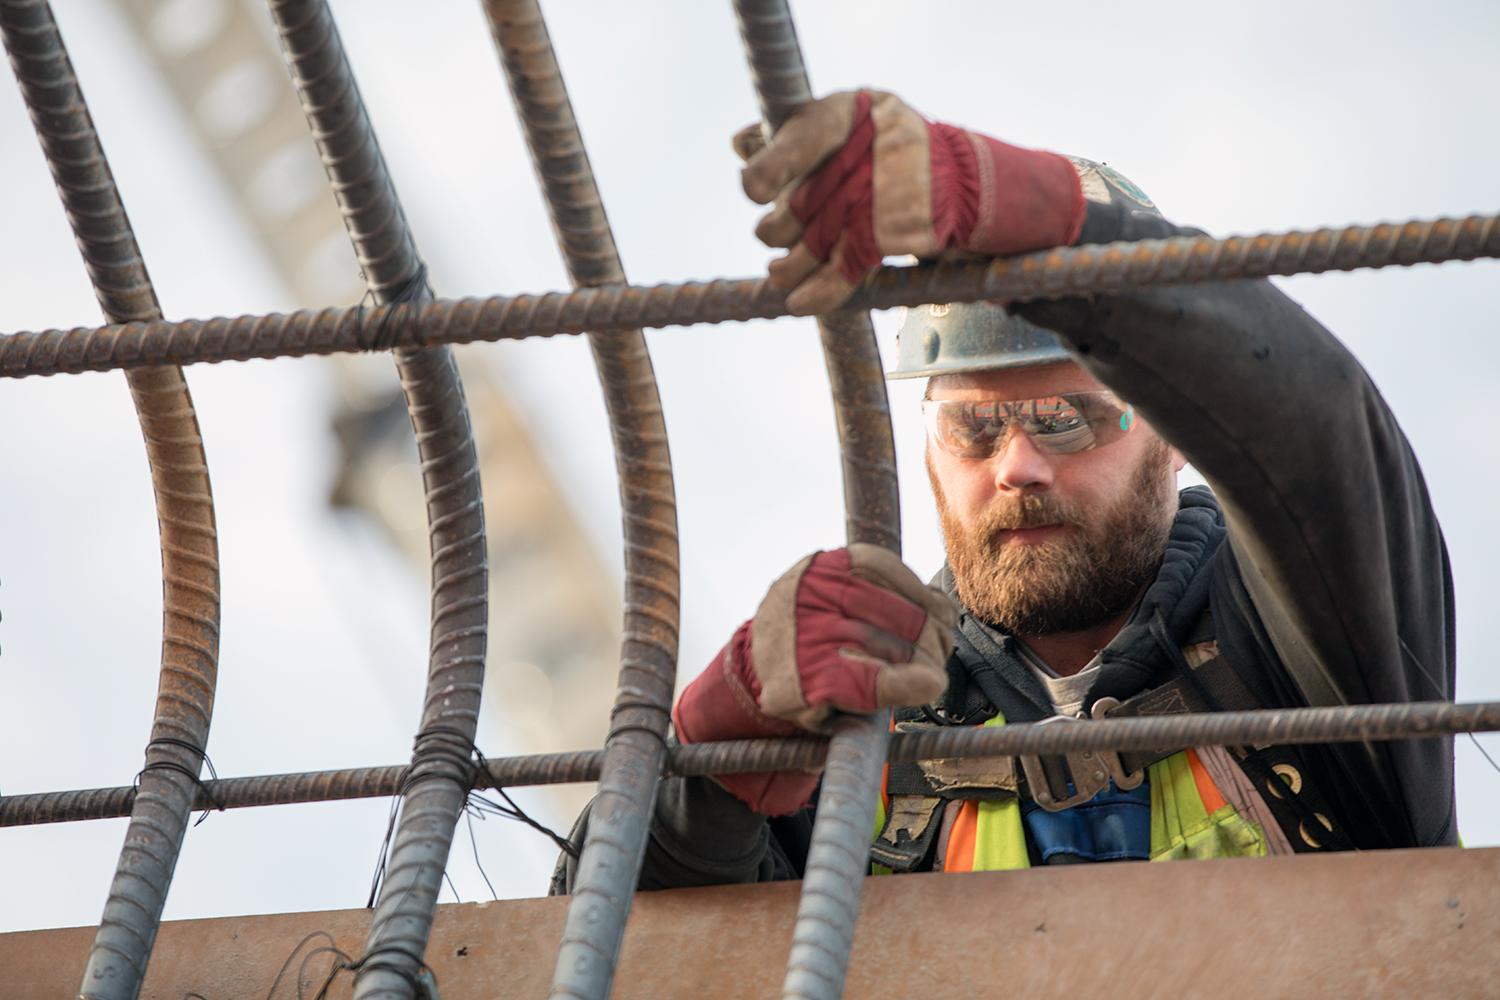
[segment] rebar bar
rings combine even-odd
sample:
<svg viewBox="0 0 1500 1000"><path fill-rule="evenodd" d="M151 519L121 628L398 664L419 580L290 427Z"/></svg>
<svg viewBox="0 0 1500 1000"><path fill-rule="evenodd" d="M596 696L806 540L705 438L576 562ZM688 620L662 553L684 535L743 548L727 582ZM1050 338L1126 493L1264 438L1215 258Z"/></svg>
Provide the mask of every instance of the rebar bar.
<svg viewBox="0 0 1500 1000"><path fill-rule="evenodd" d="M665 739L675 680L679 618L679 561L675 492L664 421L651 360L640 329L613 336L589 335L612 429L623 516L625 579L624 636L616 697L587 839L583 845L551 986L551 996L603 1000L608 995L647 840L649 822L666 753ZM537 0L487 0L484 6L560 250L576 287L624 284L625 274L547 28Z"/></svg>
<svg viewBox="0 0 1500 1000"><path fill-rule="evenodd" d="M404 798L354 988L356 998L413 997L455 829L470 790L470 756L477 727L483 681L488 607L487 556L479 466L462 385L449 348L397 349L395 358L415 434L422 469L431 554L432 613L428 677L411 766L400 787ZM326 0L271 0L270 8L291 74L371 294L380 303L431 300L426 274Z"/></svg>
<svg viewBox="0 0 1500 1000"><path fill-rule="evenodd" d="M836 720L826 762L782 995L813 1000L841 996L868 858L868 833L874 821L884 755L889 737L890 711L884 710L867 717L846 716ZM846 534L849 542L870 542L900 553L899 496L892 431L882 365L869 312L846 307L817 318L838 422L846 505ZM773 134L812 94L787 0L735 0L734 8L766 131Z"/></svg>
<svg viewBox="0 0 1500 1000"><path fill-rule="evenodd" d="M939 758L1022 755L1223 745L1290 745L1430 738L1500 730L1500 703L1412 702L1408 703L1263 710L1092 720L1077 724L1016 723L997 728L949 727L893 734L886 759L901 762ZM398 793L409 766L393 766L232 778L202 782L194 808L227 809L390 796ZM828 740L810 736L792 739L738 740L670 747L663 775L706 775L817 768L826 760ZM121 787L0 796L0 828L128 816L135 788ZM596 781L601 771L602 749L486 759L487 770L476 773L475 788L514 787Z"/></svg>
<svg viewBox="0 0 1500 1000"><path fill-rule="evenodd" d="M130 1000L138 995L183 841L210 728L217 673L220 604L216 524L206 459L191 396L180 368L162 366L128 371L127 379L145 441L159 523L163 579L163 634L158 692L139 793L130 802L130 822L80 988L80 997ZM109 322L160 320L160 306L74 70L46 0L8 0L0 6L0 33L97 297Z"/></svg>
<svg viewBox="0 0 1500 1000"><path fill-rule="evenodd" d="M789 316L784 297L762 278L720 278L711 280L488 296L371 308L362 306L255 315L18 332L0 335L0 377L26 377L144 367L341 353L732 322ZM1500 214L1216 238L1201 236L1061 248L988 261L947 262L880 268L855 291L847 307L881 309L930 303L1057 298L1145 287L1500 258Z"/></svg>

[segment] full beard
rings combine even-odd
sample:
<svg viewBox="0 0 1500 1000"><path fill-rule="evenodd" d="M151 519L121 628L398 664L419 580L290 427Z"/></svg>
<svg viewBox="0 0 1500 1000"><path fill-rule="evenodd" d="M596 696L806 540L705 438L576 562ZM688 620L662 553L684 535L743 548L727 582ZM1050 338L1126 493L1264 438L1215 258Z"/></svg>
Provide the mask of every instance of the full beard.
<svg viewBox="0 0 1500 1000"><path fill-rule="evenodd" d="M1105 510L1090 510L1047 494L998 495L981 513L975 525L965 527L952 512L929 461L928 470L940 515L948 559L962 604L974 615L1016 636L1037 636L1080 631L1102 624L1128 610L1158 571L1177 506L1167 444L1158 438L1152 442L1125 491ZM1060 523L1068 528L1060 537L1037 545L1005 545L1000 532Z"/></svg>

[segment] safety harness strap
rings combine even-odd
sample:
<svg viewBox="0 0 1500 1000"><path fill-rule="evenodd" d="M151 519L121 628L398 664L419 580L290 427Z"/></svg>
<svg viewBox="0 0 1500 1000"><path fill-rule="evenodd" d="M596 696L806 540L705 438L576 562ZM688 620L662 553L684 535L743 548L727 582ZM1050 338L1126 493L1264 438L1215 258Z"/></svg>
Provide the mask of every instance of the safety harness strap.
<svg viewBox="0 0 1500 1000"><path fill-rule="evenodd" d="M989 799L1016 795L1023 799L1034 799L1032 784L1014 756L949 758L890 764L887 792L892 796L930 796L951 799ZM1110 708L1103 717L1115 718L1178 714L1209 709L1190 685L1180 677ZM1222 657L1211 657L1193 670L1193 675L1205 689L1213 692L1223 710L1258 708L1259 704ZM1134 751L1123 751L1118 754L1124 772L1132 775L1187 747L1174 746ZM1071 779L1065 758L1052 755L1038 758L1050 785L1060 788ZM933 727L932 722L909 719L895 722L897 733Z"/></svg>
<svg viewBox="0 0 1500 1000"><path fill-rule="evenodd" d="M886 789L890 805L871 858L895 873L922 870L931 857L940 832L945 804L949 801L1019 799L1053 810L1073 804L1080 796L1092 798L1091 786L1129 788L1138 786L1148 768L1188 748L1175 746L1108 754L1019 758L1006 756L954 758L890 764ZM1122 718L1210 711L1250 710L1264 707L1212 643L1212 625L1206 613L1189 638L1188 650L1201 650L1200 662L1179 661L1179 676L1119 703L1103 698L1093 706L1095 718ZM1230 748L1230 752L1258 788L1295 851L1348 850L1349 840L1332 822L1332 810L1306 776L1295 747L1258 746ZM897 712L896 731L908 731L936 726L920 709ZM1107 770L1108 778L1100 784L1097 772L1079 781L1080 765Z"/></svg>

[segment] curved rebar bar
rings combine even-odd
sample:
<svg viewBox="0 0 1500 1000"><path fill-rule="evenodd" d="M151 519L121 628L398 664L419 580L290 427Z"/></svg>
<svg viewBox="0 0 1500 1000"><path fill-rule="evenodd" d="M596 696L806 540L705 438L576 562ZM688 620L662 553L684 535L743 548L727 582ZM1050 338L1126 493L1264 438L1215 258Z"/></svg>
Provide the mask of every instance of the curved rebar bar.
<svg viewBox="0 0 1500 1000"><path fill-rule="evenodd" d="M601 1000L608 996L644 850L661 768L675 679L679 617L679 562L675 493L665 427L655 377L643 334L638 329L607 337L589 335L612 429L622 505L625 564L624 637L618 683L599 785L560 944L550 995ZM547 29L536 0L487 0L484 6L557 239L573 283L583 287L625 283L624 270Z"/></svg>
<svg viewBox="0 0 1500 1000"><path fill-rule="evenodd" d="M472 752L483 684L488 602L487 557L479 466L460 378L450 349L397 350L396 362L419 449L430 541L432 615L428 680L410 769L399 789L404 799L354 989L356 998L411 997L426 947L453 835L470 789ZM377 303L431 300L425 271L355 81L326 0L271 0L270 7L291 73L368 286Z"/></svg>
<svg viewBox="0 0 1500 1000"><path fill-rule="evenodd" d="M0 379L144 367L351 352L768 319L789 316L784 293L772 289L764 278L717 279L641 286L614 286L366 308L361 306L272 314L153 322L0 334ZM950 262L880 268L854 292L847 307L881 309L932 303L1055 298L1144 287L1355 270L1500 257L1500 214L1216 238L1201 236L1061 248L988 261Z"/></svg>
<svg viewBox="0 0 1500 1000"><path fill-rule="evenodd" d="M1150 750L1176 746L1288 745L1423 738L1500 731L1500 702L1478 703L1418 702L1156 716L1084 721L1079 725L1017 723L998 728L952 727L892 734L887 758L891 761L1117 750ZM203 782L194 808L225 809L390 796L398 791L409 769L406 765L233 778ZM812 737L726 741L669 748L663 775L712 775L821 767L827 756L828 740ZM127 816L136 790L124 787L0 796L0 827L46 824ZM510 787L595 781L604 756L602 749L486 759L487 770L476 773L475 788Z"/></svg>
<svg viewBox="0 0 1500 1000"><path fill-rule="evenodd" d="M80 997L131 1000L138 995L186 830L210 728L217 675L219 631L219 580L216 526L206 459L191 396L180 368L151 366L126 373L143 434L157 507L163 567L163 635L158 693L139 791L130 805L131 818L99 927L84 970ZM111 323L160 320L161 310L78 81L46 0L0 2L0 33L100 304Z"/></svg>
<svg viewBox="0 0 1500 1000"><path fill-rule="evenodd" d="M813 1000L841 996L868 858L869 839L879 797L882 766L889 737L890 711L884 710L867 717L844 716L836 721L829 745L782 995ZM846 532L849 542L871 542L900 553L899 497L893 436L882 365L869 312L846 308L817 318L838 422L846 505ZM766 129L774 133L799 106L813 98L787 0L734 0L735 11Z"/></svg>

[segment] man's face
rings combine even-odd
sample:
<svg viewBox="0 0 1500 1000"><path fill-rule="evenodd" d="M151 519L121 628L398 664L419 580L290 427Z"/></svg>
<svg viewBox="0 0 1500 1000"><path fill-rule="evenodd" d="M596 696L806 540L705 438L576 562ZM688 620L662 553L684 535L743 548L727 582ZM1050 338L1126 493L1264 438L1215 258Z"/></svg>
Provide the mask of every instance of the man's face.
<svg viewBox="0 0 1500 1000"><path fill-rule="evenodd" d="M1126 611L1157 572L1177 505L1176 474L1184 460L1138 417L1130 431L1106 446L1067 454L1050 453L1013 428L992 457L960 459L928 440L927 467L939 509L948 557L963 605L983 619L1020 636L1075 632L1101 624ZM928 386L932 400L1021 400L1067 393L1103 391L1103 386L1076 364L1067 362L1011 370L935 377Z"/></svg>

